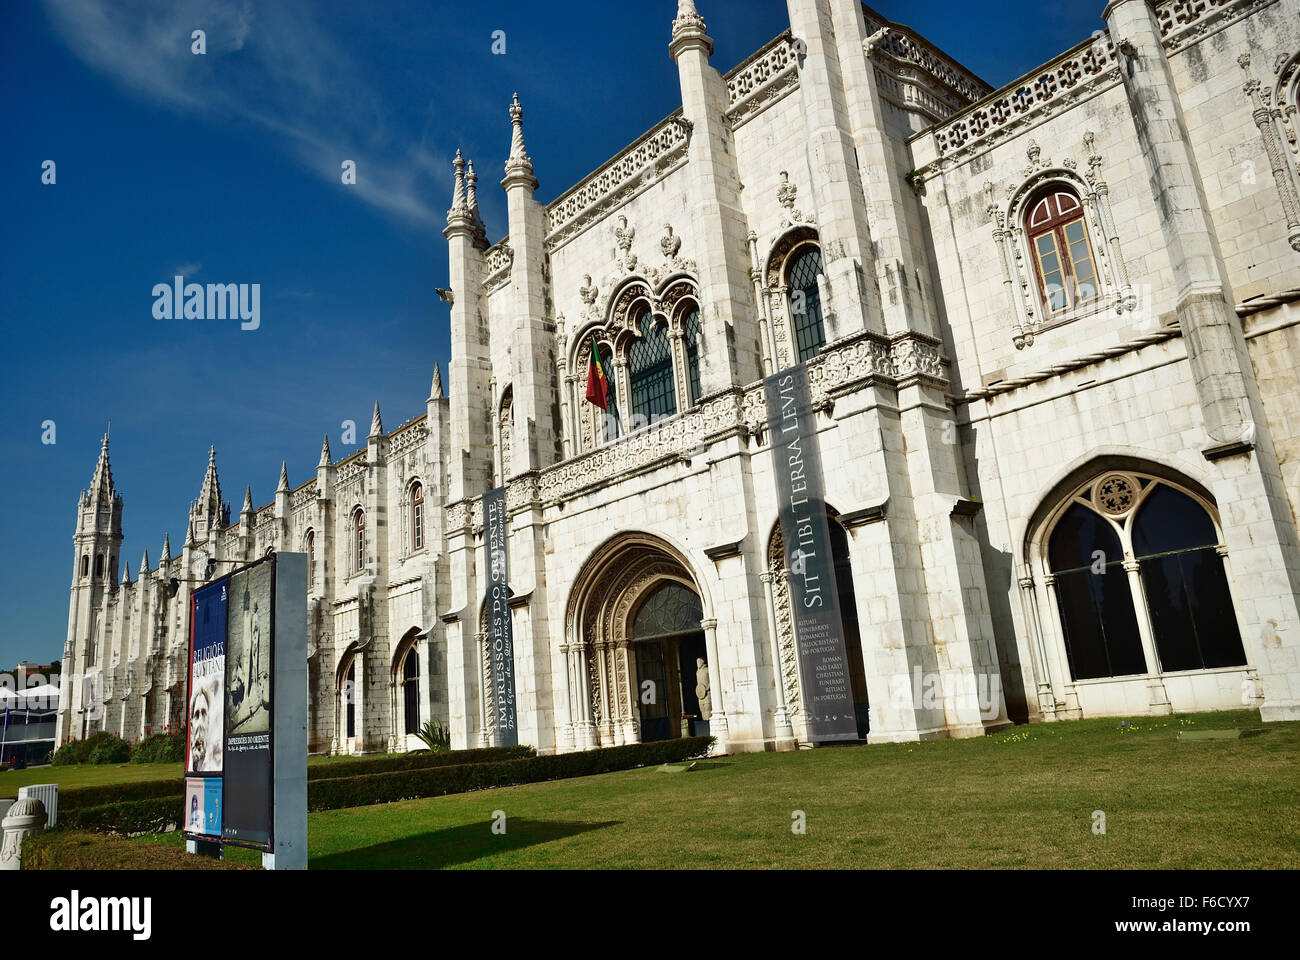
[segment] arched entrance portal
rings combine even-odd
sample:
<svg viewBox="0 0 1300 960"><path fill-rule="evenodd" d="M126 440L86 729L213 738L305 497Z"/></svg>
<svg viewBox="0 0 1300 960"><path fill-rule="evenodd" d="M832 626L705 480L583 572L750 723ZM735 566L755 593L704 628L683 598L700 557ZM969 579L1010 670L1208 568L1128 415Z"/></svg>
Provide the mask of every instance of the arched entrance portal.
<svg viewBox="0 0 1300 960"><path fill-rule="evenodd" d="M565 733L577 749L680 737L708 731L711 714L725 725L716 683L709 680L710 669L716 662L715 621L708 618L708 602L683 556L663 540L647 534L620 534L600 548L580 572L566 612L567 687L569 695L569 719Z"/></svg>

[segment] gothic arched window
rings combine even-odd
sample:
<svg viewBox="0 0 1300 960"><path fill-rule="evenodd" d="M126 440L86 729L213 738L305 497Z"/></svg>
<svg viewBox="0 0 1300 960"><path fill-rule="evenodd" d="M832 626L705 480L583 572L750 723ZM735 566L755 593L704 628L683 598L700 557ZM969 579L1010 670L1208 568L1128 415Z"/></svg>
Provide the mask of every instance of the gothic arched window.
<svg viewBox="0 0 1300 960"><path fill-rule="evenodd" d="M699 402L701 392L701 386L699 366L699 348L700 324L698 307L692 307L682 319L682 326L687 365L689 402L692 406Z"/></svg>
<svg viewBox="0 0 1300 960"><path fill-rule="evenodd" d="M97 554L95 559L94 576L96 580L102 578L104 569L104 558L102 554Z"/></svg>
<svg viewBox="0 0 1300 960"><path fill-rule="evenodd" d="M424 511L424 501L422 484L417 482L411 486L411 526L412 532L411 539L412 549L417 551L423 548L424 535L423 531Z"/></svg>
<svg viewBox="0 0 1300 960"><path fill-rule="evenodd" d="M1151 476L1114 472L1102 476L1076 492L1054 526L1047 544L1047 561L1054 580L1070 672L1075 680L1242 666L1247 662L1232 602L1218 531L1207 508L1184 490ZM1156 662L1148 662L1142 648L1144 631L1151 641Z"/></svg>
<svg viewBox="0 0 1300 960"><path fill-rule="evenodd" d="M353 574L359 574L365 569L366 561L365 530L365 517L364 512L359 506L354 512L352 517L353 535Z"/></svg>
<svg viewBox="0 0 1300 960"><path fill-rule="evenodd" d="M792 257L789 265L788 282L791 316L798 361L802 362L817 355L825 344L825 337L819 287L817 279L822 272L822 259L819 247L814 244L807 244Z"/></svg>
<svg viewBox="0 0 1300 960"><path fill-rule="evenodd" d="M314 588L315 584L315 538L314 531L309 529L305 536L305 548L308 560L308 584L309 590Z"/></svg>
<svg viewBox="0 0 1300 960"><path fill-rule="evenodd" d="M1045 311L1049 315L1064 311L1097 298L1100 292L1094 254L1085 221L1083 205L1077 193L1056 183L1049 190L1027 205L1025 224L1026 236L1033 252L1041 296Z"/></svg>
<svg viewBox="0 0 1300 960"><path fill-rule="evenodd" d="M90 559L88 554L82 556L80 577L85 578L89 576L90 566Z"/></svg>
<svg viewBox="0 0 1300 960"><path fill-rule="evenodd" d="M640 337L633 342L629 350L629 380L632 414L641 423L649 423L675 414L677 410L673 372L672 351L665 324L655 322L648 309L639 318Z"/></svg>
<svg viewBox="0 0 1300 960"><path fill-rule="evenodd" d="M1161 485L1145 498L1133 524L1133 542L1162 671L1176 671L1245 665L1246 659L1230 596L1222 558L1217 551L1218 536L1208 515L1192 498L1170 486Z"/></svg>
<svg viewBox="0 0 1300 960"><path fill-rule="evenodd" d="M408 735L418 733L420 729L419 672L419 655L413 647L405 657L403 665L403 687L405 731Z"/></svg>

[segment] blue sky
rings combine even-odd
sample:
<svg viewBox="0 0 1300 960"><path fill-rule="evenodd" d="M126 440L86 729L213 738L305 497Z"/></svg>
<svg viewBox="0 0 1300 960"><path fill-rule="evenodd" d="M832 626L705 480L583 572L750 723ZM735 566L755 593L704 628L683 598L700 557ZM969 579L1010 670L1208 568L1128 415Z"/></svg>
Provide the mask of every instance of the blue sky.
<svg viewBox="0 0 1300 960"><path fill-rule="evenodd" d="M124 557L134 573L144 548L155 566L165 532L179 550L190 500L198 494L210 444L216 446L224 494L237 514L247 483L258 506L271 501L282 458L294 486L311 477L326 432L336 458L354 450L340 441L340 423L352 418L363 438L377 399L388 430L422 412L435 359L447 369L448 309L433 292L447 283L444 217L450 196L450 161L458 146L477 163L482 210L493 241L505 233L504 197L498 185L509 144L508 102L516 89L525 108L525 133L546 202L680 105L678 83L666 48L676 0L436 3L163 0L116 5L94 0L7 3L0 41L0 266L4 377L0 378L0 672L20 659L48 661L62 655L77 495L89 484L105 423L112 418L112 469L124 502ZM1016 78L1100 28L1101 0L1075 0L1049 8L1031 0L988 0L980 4L881 0L874 9L917 30L995 86ZM237 321L155 320L151 288L179 272L197 283L260 283L261 327L242 332ZM716 45L712 64L726 71L788 25L782 0L698 0ZM357 162L357 185L340 184L340 163ZM192 55L190 33L205 29L207 54ZM45 160L56 162L56 184L40 183ZM40 442L45 420L56 421L56 444ZM497 30L505 31L505 55L490 52Z"/></svg>

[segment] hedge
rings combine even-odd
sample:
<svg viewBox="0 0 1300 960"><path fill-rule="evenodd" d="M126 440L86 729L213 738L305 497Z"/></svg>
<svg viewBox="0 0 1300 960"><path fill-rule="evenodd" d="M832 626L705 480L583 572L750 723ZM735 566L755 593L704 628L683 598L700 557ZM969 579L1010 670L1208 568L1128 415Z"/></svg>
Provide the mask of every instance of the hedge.
<svg viewBox="0 0 1300 960"><path fill-rule="evenodd" d="M97 833L131 835L166 832L178 828L184 817L184 796L178 795L164 798L147 799L76 808L69 811L59 810L57 829L73 831L82 830Z"/></svg>
<svg viewBox="0 0 1300 960"><path fill-rule="evenodd" d="M679 761L705 755L713 742L713 737L703 736L488 763L464 764L322 780L308 785L308 811L319 811L472 791L480 789L598 774L642 766Z"/></svg>
<svg viewBox="0 0 1300 960"><path fill-rule="evenodd" d="M168 763L183 762L185 758L185 734L182 729L175 732L164 732L149 734L134 745L131 749L130 763Z"/></svg>
<svg viewBox="0 0 1300 960"><path fill-rule="evenodd" d="M58 829L34 834L23 839L21 853L23 870L204 870L259 869L253 865L236 863L188 854L183 848L161 843L135 841L121 837Z"/></svg>
<svg viewBox="0 0 1300 960"><path fill-rule="evenodd" d="M425 768L516 759L536 755L532 746L504 746L453 751L419 751L393 756L383 756L333 761L308 766L308 781L324 780Z"/></svg>
<svg viewBox="0 0 1300 960"><path fill-rule="evenodd" d="M65 810L102 806L107 804L183 796L185 787L183 778L164 779L95 786L75 787L58 790L59 817L61 822Z"/></svg>

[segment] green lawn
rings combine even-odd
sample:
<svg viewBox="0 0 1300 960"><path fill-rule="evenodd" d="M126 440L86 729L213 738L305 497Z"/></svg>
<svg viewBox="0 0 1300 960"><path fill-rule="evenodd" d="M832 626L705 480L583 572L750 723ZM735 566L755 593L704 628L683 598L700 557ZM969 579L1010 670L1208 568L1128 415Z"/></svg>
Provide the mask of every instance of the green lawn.
<svg viewBox="0 0 1300 960"><path fill-rule="evenodd" d="M1262 724L1255 712L1244 712L1135 719L1126 731L1113 719L1022 726L992 737L895 745L841 747L782 754L749 754L703 761L690 773L667 774L650 769L315 814L308 819L311 868L921 868L1034 867L1057 868L1294 868L1300 865L1300 724ZM1179 742L1178 731L1230 728L1264 731L1243 740ZM508 832L496 836L489 827L494 810L505 811ZM806 814L806 836L790 831L795 809ZM1106 812L1106 835L1091 831L1095 810ZM175 833L152 842L183 842Z"/></svg>
<svg viewBox="0 0 1300 960"><path fill-rule="evenodd" d="M183 763L149 764L120 764L60 766L46 765L18 770L0 771L0 798L16 798L20 787L32 784L56 783L65 788L103 785L108 784L176 778L183 777Z"/></svg>

